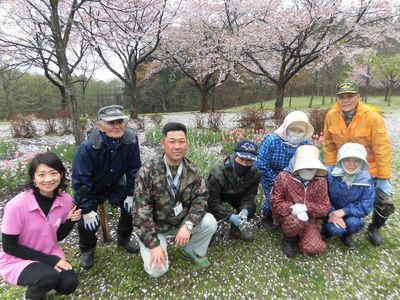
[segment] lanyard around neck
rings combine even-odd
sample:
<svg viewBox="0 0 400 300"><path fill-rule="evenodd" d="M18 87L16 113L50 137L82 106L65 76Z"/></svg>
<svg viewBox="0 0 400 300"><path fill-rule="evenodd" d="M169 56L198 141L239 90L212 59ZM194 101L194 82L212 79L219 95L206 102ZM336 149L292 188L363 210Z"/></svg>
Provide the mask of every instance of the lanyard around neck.
<svg viewBox="0 0 400 300"><path fill-rule="evenodd" d="M178 168L176 176L172 180L172 173L167 163L164 154L164 161L166 166L167 176L167 180L171 188L171 190L175 199L176 199L179 192L179 189L181 176L183 172L183 160L181 160L181 161Z"/></svg>

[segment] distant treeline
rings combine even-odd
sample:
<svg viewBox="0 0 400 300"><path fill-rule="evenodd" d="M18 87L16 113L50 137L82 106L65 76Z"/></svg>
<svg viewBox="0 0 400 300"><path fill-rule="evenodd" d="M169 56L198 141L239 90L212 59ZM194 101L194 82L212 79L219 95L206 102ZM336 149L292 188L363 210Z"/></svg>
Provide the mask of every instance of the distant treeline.
<svg viewBox="0 0 400 300"><path fill-rule="evenodd" d="M8 119L17 114L26 114L33 113L42 118L52 118L60 115L60 112L67 110L63 106L59 91L42 75L35 75L28 73L21 73L17 71L8 71L7 75L2 72L0 79L1 86L0 93L0 119ZM183 111L199 111L201 103L201 96L198 89L185 76L177 74L176 70L165 69L148 79L144 79L139 83L140 113L153 113ZM275 94L275 87L264 82L246 78L239 83L231 78L210 91L209 108L217 110L269 100L274 100ZM128 109L129 105L128 97L123 84L118 80L107 81L97 80L91 80L85 90L77 77L74 86L80 113L94 115L101 106L112 104L119 104ZM302 73L289 83L284 96L326 96L328 100L334 96L334 91L337 81L343 79L344 75L332 79L331 74L317 73ZM368 95L385 95L385 88L369 87ZM391 92L395 95L400 94L400 87ZM363 89L361 85L361 92L363 95Z"/></svg>

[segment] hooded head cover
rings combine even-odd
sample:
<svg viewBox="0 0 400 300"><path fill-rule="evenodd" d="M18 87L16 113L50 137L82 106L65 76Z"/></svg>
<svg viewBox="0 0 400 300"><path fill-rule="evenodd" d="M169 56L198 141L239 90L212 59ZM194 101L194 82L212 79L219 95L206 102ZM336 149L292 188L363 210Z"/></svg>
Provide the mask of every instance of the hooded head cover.
<svg viewBox="0 0 400 300"><path fill-rule="evenodd" d="M303 140L305 140L310 139L314 132L314 128L313 127L309 122L307 115L303 112L299 111L292 111L294 112L290 112L285 118L284 121L279 128L274 131L275 133L281 137L284 141L288 141L287 134L287 132L288 128L292 127L296 127L304 129L305 127L305 134L303 138Z"/></svg>
<svg viewBox="0 0 400 300"><path fill-rule="evenodd" d="M332 172L332 176L341 177L345 181L348 186L352 185L358 173L362 170L368 170L367 152L364 146L360 144L356 143L349 142L344 144L338 151L338 157L336 165ZM343 162L344 158L357 158L361 160L361 166L359 170L352 174L349 174L344 167Z"/></svg>

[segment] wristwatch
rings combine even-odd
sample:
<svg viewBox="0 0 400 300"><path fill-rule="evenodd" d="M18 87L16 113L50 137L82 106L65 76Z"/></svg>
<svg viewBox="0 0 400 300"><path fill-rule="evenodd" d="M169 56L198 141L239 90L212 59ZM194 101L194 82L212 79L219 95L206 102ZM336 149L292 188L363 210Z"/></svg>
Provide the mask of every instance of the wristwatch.
<svg viewBox="0 0 400 300"><path fill-rule="evenodd" d="M190 221L187 221L183 224L185 224L187 229L191 232L192 231L194 226L193 225Z"/></svg>

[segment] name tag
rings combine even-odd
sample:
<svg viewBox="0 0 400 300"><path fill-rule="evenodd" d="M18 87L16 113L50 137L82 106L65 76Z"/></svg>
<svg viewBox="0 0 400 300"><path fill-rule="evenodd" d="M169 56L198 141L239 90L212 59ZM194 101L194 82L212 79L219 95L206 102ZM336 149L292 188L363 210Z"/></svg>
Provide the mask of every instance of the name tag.
<svg viewBox="0 0 400 300"><path fill-rule="evenodd" d="M177 216L183 211L183 207L181 202L178 202L174 208L173 208L175 215L176 216Z"/></svg>

